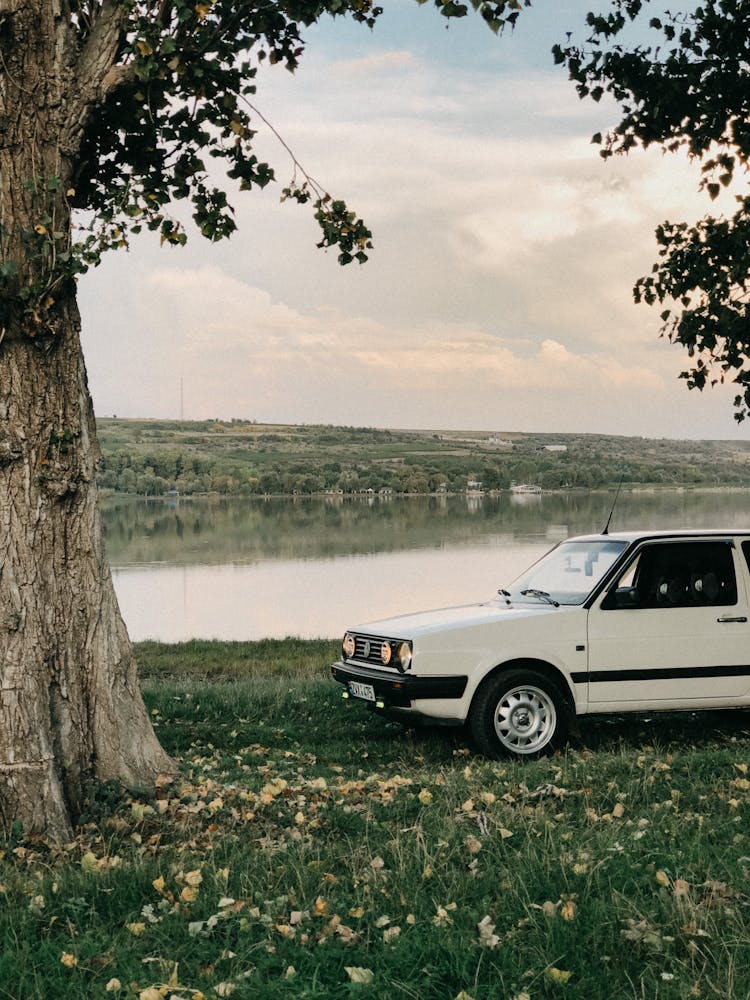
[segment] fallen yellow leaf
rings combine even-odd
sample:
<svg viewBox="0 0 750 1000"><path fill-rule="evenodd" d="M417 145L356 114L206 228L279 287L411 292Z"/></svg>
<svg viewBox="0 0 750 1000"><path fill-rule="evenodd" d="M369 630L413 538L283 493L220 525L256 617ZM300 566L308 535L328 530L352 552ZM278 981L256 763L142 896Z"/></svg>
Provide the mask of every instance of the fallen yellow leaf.
<svg viewBox="0 0 750 1000"><path fill-rule="evenodd" d="M470 854L475 855L479 853L482 849L482 843L478 838L472 835L468 835L464 840L464 844L468 850Z"/></svg>
<svg viewBox="0 0 750 1000"><path fill-rule="evenodd" d="M571 901L567 901L561 906L560 913L561 917L568 922L572 922L575 918L575 904Z"/></svg>
<svg viewBox="0 0 750 1000"><path fill-rule="evenodd" d="M372 970L368 968L358 967L345 967L345 970L351 982L366 985L371 985L374 979L374 974Z"/></svg>
<svg viewBox="0 0 750 1000"><path fill-rule="evenodd" d="M564 984L568 982L572 975L572 971L562 970L555 967L548 967L545 971L544 976L547 981L554 984Z"/></svg>

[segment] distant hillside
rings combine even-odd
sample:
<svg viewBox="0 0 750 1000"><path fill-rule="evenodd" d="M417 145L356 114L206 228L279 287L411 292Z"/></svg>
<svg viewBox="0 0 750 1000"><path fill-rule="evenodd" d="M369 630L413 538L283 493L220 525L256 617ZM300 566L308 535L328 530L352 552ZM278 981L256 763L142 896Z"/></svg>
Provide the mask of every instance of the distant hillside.
<svg viewBox="0 0 750 1000"><path fill-rule="evenodd" d="M216 492L229 495L260 495L380 492L427 493L506 490L513 483L536 483L546 490L611 487L623 480L623 487L750 487L750 441L686 441L591 434L529 434L517 432L423 431L304 425L274 425L245 422L128 420L104 417L97 422L103 453L99 482L104 489L149 496L176 490L182 495Z"/></svg>

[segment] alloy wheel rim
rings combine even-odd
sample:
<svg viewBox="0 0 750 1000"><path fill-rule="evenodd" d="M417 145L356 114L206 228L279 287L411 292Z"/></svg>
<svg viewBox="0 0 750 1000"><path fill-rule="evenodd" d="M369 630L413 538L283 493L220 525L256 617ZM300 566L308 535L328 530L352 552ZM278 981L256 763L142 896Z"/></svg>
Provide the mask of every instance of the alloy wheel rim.
<svg viewBox="0 0 750 1000"><path fill-rule="evenodd" d="M552 738L556 727L556 709L553 701L545 691L535 686L524 685L513 688L505 693L497 705L494 717L494 726L496 734L502 745L516 754L529 754L537 752L547 745Z"/></svg>

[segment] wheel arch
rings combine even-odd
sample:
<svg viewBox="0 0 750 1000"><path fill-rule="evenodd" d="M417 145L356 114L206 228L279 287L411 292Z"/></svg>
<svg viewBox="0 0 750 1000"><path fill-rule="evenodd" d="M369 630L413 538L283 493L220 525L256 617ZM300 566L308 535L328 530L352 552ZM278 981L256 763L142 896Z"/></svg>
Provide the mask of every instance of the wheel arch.
<svg viewBox="0 0 750 1000"><path fill-rule="evenodd" d="M532 670L550 680L559 691L563 698L571 719L575 719L576 715L575 698L568 679L561 670L545 660L531 657L524 657L510 660L497 665L484 676L473 693L472 698L472 704L484 686L503 673L513 670Z"/></svg>

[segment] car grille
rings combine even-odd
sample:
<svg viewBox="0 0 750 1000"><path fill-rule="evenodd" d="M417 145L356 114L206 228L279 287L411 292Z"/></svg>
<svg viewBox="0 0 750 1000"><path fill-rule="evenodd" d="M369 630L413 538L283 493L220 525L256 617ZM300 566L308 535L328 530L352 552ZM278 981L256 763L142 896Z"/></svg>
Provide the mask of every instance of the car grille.
<svg viewBox="0 0 750 1000"><path fill-rule="evenodd" d="M361 634L354 634L355 642L355 654L349 659L397 672L395 665L391 664L385 667L381 658L381 648L384 641L388 641L395 650L402 640L387 637Z"/></svg>

